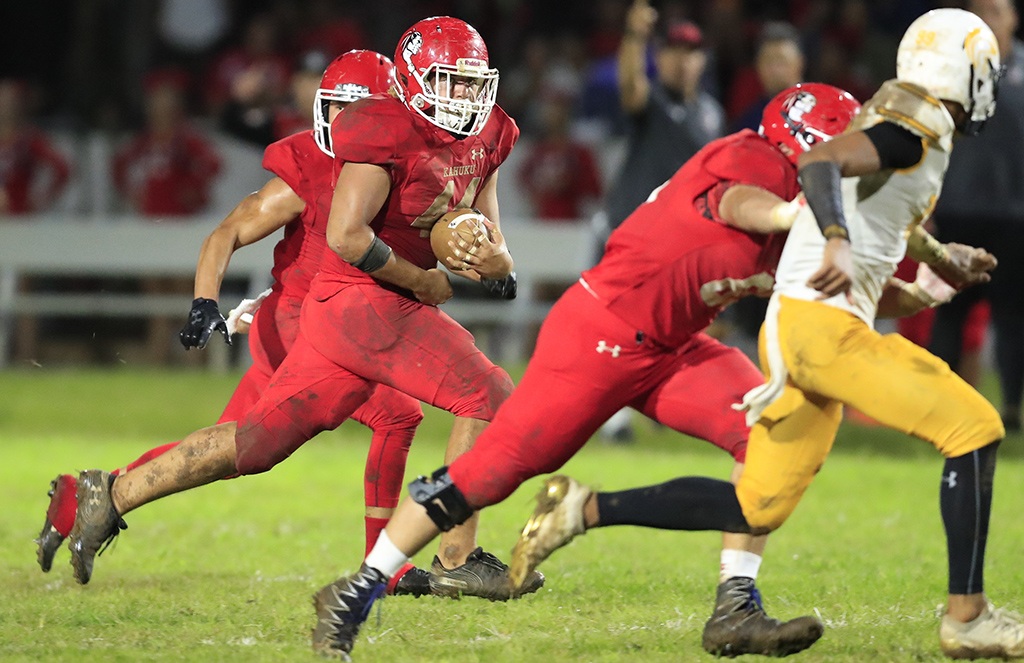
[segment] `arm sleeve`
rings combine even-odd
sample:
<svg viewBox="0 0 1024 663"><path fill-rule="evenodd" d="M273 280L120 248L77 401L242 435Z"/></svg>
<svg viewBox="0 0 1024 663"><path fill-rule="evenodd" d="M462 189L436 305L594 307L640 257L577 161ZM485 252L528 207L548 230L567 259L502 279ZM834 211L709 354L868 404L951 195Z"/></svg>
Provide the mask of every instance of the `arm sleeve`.
<svg viewBox="0 0 1024 663"><path fill-rule="evenodd" d="M878 154L883 169L902 169L909 168L919 163L923 156L924 150L921 138L910 131L891 122L881 122L863 131L872 142Z"/></svg>

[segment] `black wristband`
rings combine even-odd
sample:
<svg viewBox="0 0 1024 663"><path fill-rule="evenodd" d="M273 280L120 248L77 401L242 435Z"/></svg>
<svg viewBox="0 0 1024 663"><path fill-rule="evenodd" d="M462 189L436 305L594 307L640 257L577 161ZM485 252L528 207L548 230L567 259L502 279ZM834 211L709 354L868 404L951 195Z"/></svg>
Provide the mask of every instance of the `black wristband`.
<svg viewBox="0 0 1024 663"><path fill-rule="evenodd" d="M375 235L372 241L363 256L356 261L350 264L354 267L366 273L371 273L381 268L386 264L392 253L392 249Z"/></svg>
<svg viewBox="0 0 1024 663"><path fill-rule="evenodd" d="M839 164L831 161L816 161L802 167L799 172L799 178L804 195L822 233L826 239L839 238L850 239L843 208L841 185L842 176Z"/></svg>

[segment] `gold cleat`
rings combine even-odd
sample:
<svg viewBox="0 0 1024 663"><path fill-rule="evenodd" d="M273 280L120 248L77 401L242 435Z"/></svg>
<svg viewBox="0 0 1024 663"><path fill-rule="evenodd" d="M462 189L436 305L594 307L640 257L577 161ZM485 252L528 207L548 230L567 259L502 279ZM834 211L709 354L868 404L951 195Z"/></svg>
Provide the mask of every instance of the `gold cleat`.
<svg viewBox="0 0 1024 663"><path fill-rule="evenodd" d="M509 573L512 585L513 594L521 593L525 581L531 576L534 569L554 551L570 542L575 536L585 533L583 508L593 491L567 476L557 475L549 478L537 497L537 505L533 514L527 522L513 550Z"/></svg>

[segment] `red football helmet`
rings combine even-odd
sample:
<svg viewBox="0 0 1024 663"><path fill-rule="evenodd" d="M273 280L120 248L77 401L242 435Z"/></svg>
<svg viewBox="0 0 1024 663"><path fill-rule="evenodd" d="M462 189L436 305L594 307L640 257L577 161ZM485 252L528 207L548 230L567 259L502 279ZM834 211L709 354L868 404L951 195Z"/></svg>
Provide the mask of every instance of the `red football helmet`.
<svg viewBox="0 0 1024 663"><path fill-rule="evenodd" d="M826 84L816 83L802 83L782 91L766 104L758 133L767 139L795 164L800 154L820 142L824 142L843 132L860 110L861 104L844 90Z"/></svg>
<svg viewBox="0 0 1024 663"><path fill-rule="evenodd" d="M460 19L449 17L435 17L419 21L405 32L398 43L395 56L399 85L405 105L442 129L457 134L470 136L479 134L485 125L495 102L498 80L498 71L488 67L488 53L484 41L474 28Z"/></svg>
<svg viewBox="0 0 1024 663"><path fill-rule="evenodd" d="M313 112L314 128L314 136L320 149L328 155L334 157L331 139L329 113L329 103L334 102L349 103L374 94L388 94L393 88L397 88L394 64L385 56L369 50L351 50L335 58L327 67L315 96Z"/></svg>

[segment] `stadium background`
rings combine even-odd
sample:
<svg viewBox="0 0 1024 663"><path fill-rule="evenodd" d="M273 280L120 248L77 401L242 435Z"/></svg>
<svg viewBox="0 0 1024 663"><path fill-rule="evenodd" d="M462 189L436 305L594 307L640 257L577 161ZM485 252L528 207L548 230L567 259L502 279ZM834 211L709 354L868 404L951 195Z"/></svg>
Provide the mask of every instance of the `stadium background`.
<svg viewBox="0 0 1024 663"><path fill-rule="evenodd" d="M27 122L39 129L68 164L69 177L57 187L53 171L41 166L31 183L30 208L0 214L0 228L37 222L56 238L69 226L142 222L195 228L195 249L210 228L246 194L267 180L259 162L264 144L308 124L308 102L292 95L291 79L320 70L331 55L352 48L372 48L391 56L400 31L422 16L452 13L478 27L500 72L499 103L518 121L524 137L505 167L500 196L503 219L514 255L521 257L539 250L528 232L517 242L518 221L557 222L574 242L593 244L524 292L538 305L516 325L477 309L467 321L498 359L523 359L544 307L597 252L597 241L587 236L590 219L599 209L624 155L624 121L616 99L615 56L629 4L628 0L525 0L353 2L349 1L127 0L41 1L0 6L0 87L10 90ZM9 268L0 301L0 363L204 363L209 357L179 353L172 338L189 302L187 278L148 278L126 265L119 274L117 255L139 250L135 245L108 246L113 257L108 273L37 273L30 277ZM701 86L722 103L730 129L763 94L751 64L760 28L772 21L789 21L798 31L806 60L805 79L837 84L865 100L891 74L896 46L905 27L924 10L950 4L910 0L801 0L766 2L665 0L655 3L662 27L689 19L701 27L709 59ZM189 204L135 199L131 183L147 165L123 152L146 123L146 105L161 87L176 91L189 124L205 142L217 163L201 181L183 185L198 192ZM532 153L553 133L552 124L596 163L597 184L578 177L564 185L573 191L558 210L534 194L525 173ZM135 294L120 307L80 295L61 318L51 309L3 306L18 294ZM253 280L231 271L222 299L227 306L255 287ZM165 299L137 317L126 308L149 294ZM218 366L244 362L244 343L228 357L209 352ZM39 235L5 235L0 240L11 247ZM749 334L737 333L728 339L752 351ZM183 266L195 260L188 248L167 248L179 252ZM181 296L180 314L172 315L171 296ZM88 315L92 311L115 311L114 315Z"/></svg>

